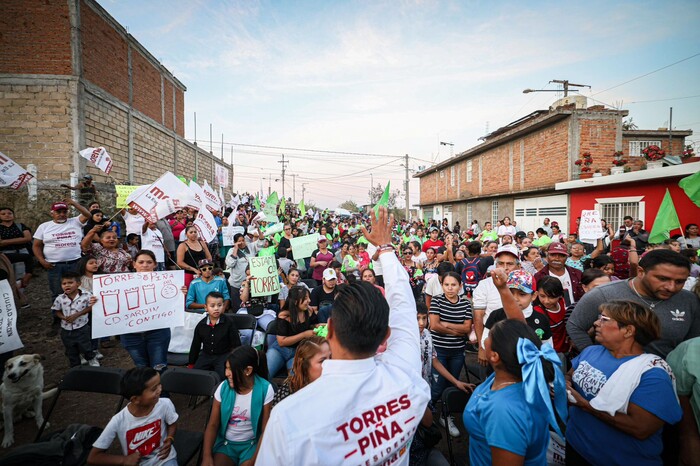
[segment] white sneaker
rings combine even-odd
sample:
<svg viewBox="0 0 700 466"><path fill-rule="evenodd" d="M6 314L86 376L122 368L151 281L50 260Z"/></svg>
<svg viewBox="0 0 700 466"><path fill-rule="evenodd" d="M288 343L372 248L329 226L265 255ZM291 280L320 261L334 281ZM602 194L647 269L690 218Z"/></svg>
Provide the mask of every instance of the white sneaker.
<svg viewBox="0 0 700 466"><path fill-rule="evenodd" d="M448 430L450 435L453 437L459 437L460 433L459 429L455 426L453 417L454 416L450 415L447 418L447 425L446 429ZM439 424L443 427L445 427L445 422L444 418L441 417L439 420Z"/></svg>
<svg viewBox="0 0 700 466"><path fill-rule="evenodd" d="M81 365L85 365L89 363L88 362L81 354L80 357Z"/></svg>
<svg viewBox="0 0 700 466"><path fill-rule="evenodd" d="M95 353L95 357L97 360L101 360L105 357L104 356L101 352L97 351Z"/></svg>
<svg viewBox="0 0 700 466"><path fill-rule="evenodd" d="M88 364L90 365L88 366L98 367L101 365L97 359L98 358L92 358L94 359L89 360Z"/></svg>

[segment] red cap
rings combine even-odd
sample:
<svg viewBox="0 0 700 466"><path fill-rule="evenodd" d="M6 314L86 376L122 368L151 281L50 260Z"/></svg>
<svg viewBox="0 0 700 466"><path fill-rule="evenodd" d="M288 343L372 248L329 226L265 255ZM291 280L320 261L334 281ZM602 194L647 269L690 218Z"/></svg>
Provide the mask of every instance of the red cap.
<svg viewBox="0 0 700 466"><path fill-rule="evenodd" d="M569 255L566 245L560 242L551 242L548 248L548 253L551 254L558 254Z"/></svg>
<svg viewBox="0 0 700 466"><path fill-rule="evenodd" d="M64 202L56 202L52 204L51 209L53 211L63 210L67 210L68 208L67 204Z"/></svg>

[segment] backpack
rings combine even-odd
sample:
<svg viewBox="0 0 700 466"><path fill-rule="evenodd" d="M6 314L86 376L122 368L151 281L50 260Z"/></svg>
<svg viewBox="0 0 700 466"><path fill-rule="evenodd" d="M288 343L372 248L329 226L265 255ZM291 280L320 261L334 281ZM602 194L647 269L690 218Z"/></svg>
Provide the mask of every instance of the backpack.
<svg viewBox="0 0 700 466"><path fill-rule="evenodd" d="M465 258L460 261L463 266L461 273L461 277L464 290L468 297L471 297L474 290L478 284L482 277L479 269L480 257L476 257L472 259Z"/></svg>
<svg viewBox="0 0 700 466"><path fill-rule="evenodd" d="M80 466L85 464L93 444L102 432L102 428L79 424L71 424L61 431L43 437L39 442L20 446L9 453L0 461L0 466L23 466L27 465L38 466Z"/></svg>

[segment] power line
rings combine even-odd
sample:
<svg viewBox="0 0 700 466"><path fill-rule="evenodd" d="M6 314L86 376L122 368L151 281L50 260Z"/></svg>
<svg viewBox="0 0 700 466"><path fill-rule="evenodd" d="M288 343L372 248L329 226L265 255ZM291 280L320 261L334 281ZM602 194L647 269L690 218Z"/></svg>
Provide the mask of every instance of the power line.
<svg viewBox="0 0 700 466"><path fill-rule="evenodd" d="M628 104L644 103L657 102L667 101L678 100L682 100L687 99L696 98L700 97L700 93L699 95L695 95L689 96L679 97L663 99L645 100L628 102Z"/></svg>
<svg viewBox="0 0 700 466"><path fill-rule="evenodd" d="M309 152L323 154L353 155L376 157L384 157L401 158L405 156L386 154L379 154L355 152L336 151L311 149L307 148L296 148L276 146L261 145L238 143L225 141L224 144L242 147L249 147L278 150L289 151L296 151ZM209 142L206 140L196 140L193 142Z"/></svg>
<svg viewBox="0 0 700 466"><path fill-rule="evenodd" d="M680 60L670 64L647 73L636 77L629 80L593 94L591 95L597 95L608 91L624 85L645 77L660 71L676 65L696 57L700 56L700 52L693 55Z"/></svg>

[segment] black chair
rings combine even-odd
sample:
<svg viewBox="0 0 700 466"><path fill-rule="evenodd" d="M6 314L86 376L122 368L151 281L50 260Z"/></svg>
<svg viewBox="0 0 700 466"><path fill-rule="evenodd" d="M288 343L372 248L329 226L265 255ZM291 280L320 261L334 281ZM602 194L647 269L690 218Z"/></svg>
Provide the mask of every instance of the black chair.
<svg viewBox="0 0 700 466"><path fill-rule="evenodd" d="M315 279L307 278L300 280L305 284L306 284L309 289L312 290L316 287L318 286L318 285Z"/></svg>
<svg viewBox="0 0 700 466"><path fill-rule="evenodd" d="M485 367L477 363L476 364L468 362L468 355L465 355L464 363L463 364L467 380L468 383L472 383L478 385L482 383L488 376L492 370L489 366Z"/></svg>
<svg viewBox="0 0 700 466"><path fill-rule="evenodd" d="M255 331L257 328L257 320L255 316L248 314L231 314L226 317L230 317L240 332L248 330L250 331L250 343L252 346L252 342Z"/></svg>
<svg viewBox="0 0 700 466"><path fill-rule="evenodd" d="M35 442L39 441L48 423L50 417L62 393L66 391L73 392L98 393L118 396L119 398L115 411L115 415L121 408L124 400L121 394L121 380L125 372L122 368L96 367L86 365L71 368L64 376L58 386L57 393L50 406L44 421L35 439Z"/></svg>
<svg viewBox="0 0 700 466"><path fill-rule="evenodd" d="M204 425L200 431L190 431L182 429L177 429L173 443L175 449L177 453L177 460L179 465L186 465L197 455L197 465L201 460L204 431L209 420L213 403L213 395L220 382L217 372L194 369L168 368L161 376L162 389L171 395L178 394L190 396L189 406L194 410L197 406L196 397L204 397L207 404Z"/></svg>
<svg viewBox="0 0 700 466"><path fill-rule="evenodd" d="M449 456L450 465L455 466L457 463L453 452L452 441L447 424L447 417L453 414L457 414L461 415L463 413L470 396L470 395L454 387L449 387L444 390L441 397L442 403L442 417L445 421L445 430ZM460 464L466 464L466 461L461 461Z"/></svg>
<svg viewBox="0 0 700 466"><path fill-rule="evenodd" d="M264 350L266 352L269 346L268 343L268 336L272 335L273 336L277 335L278 333L277 326L278 328L278 323L277 318L269 323L265 333Z"/></svg>

